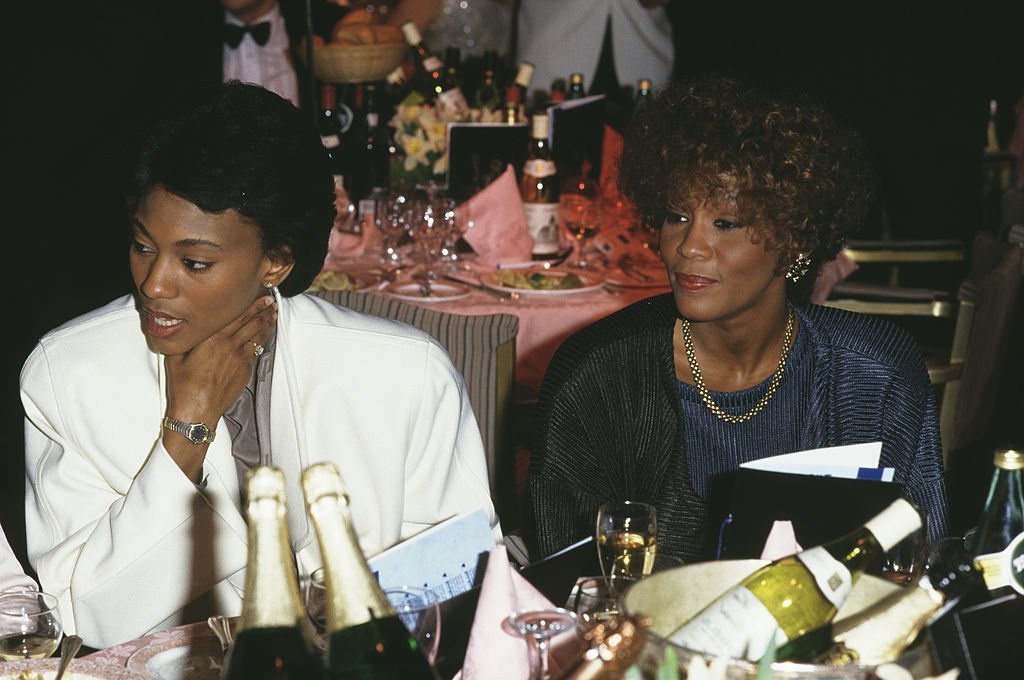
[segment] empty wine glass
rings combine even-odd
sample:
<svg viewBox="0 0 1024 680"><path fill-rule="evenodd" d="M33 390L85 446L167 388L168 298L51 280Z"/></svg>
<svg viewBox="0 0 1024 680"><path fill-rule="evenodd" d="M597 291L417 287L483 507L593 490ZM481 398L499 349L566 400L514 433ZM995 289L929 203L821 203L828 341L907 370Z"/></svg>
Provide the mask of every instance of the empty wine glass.
<svg viewBox="0 0 1024 680"><path fill-rule="evenodd" d="M577 629L577 618L575 613L563 608L552 608L550 609L514 612L508 616L502 625L506 632L523 638L526 642L529 658L530 673L529 680L550 680L550 640L560 634Z"/></svg>
<svg viewBox="0 0 1024 680"><path fill-rule="evenodd" d="M310 573L304 594L304 603L308 618L312 624L314 636L313 643L323 653L327 650L326 629L326 589L324 568L319 568Z"/></svg>
<svg viewBox="0 0 1024 680"><path fill-rule="evenodd" d="M406 264L404 257L399 249L402 240L408 233L409 224L407 218L407 198L402 194L390 195L381 194L374 197L374 224L381 236L381 249L380 262L385 271L389 273L395 273Z"/></svg>
<svg viewBox="0 0 1024 680"><path fill-rule="evenodd" d="M437 213L434 204L430 201L416 200L413 205L411 219L411 234L416 245L419 258L419 271L413 276L422 282L429 289L430 283L439 277L438 266L440 262L442 245L444 241L444 224Z"/></svg>
<svg viewBox="0 0 1024 680"><path fill-rule="evenodd" d="M8 661L22 659L38 659L50 657L58 647L62 634L62 627L57 608L58 604L57 598L50 594L29 590L0 593L0 658Z"/></svg>
<svg viewBox="0 0 1024 680"><path fill-rule="evenodd" d="M602 201L595 182L586 176L570 177L564 184L559 199L559 222L573 241L575 255L570 265L579 268L591 267L584 254L589 241L600 231L602 223Z"/></svg>
<svg viewBox="0 0 1024 680"><path fill-rule="evenodd" d="M356 234L361 233L361 226L356 218L357 214L356 207L349 197L344 187L342 175L335 175L335 201L336 215L333 227L344 233L351 233Z"/></svg>
<svg viewBox="0 0 1024 680"><path fill-rule="evenodd" d="M617 501L603 504L598 511L595 536L602 575L609 580L609 586L615 592L615 579L638 579L650 573L654 566L657 534L656 509L650 504L634 501Z"/></svg>
<svg viewBox="0 0 1024 680"><path fill-rule="evenodd" d="M438 598L428 589L409 586L384 589L385 595L410 634L416 639L432 668L436 663L441 631L441 620Z"/></svg>

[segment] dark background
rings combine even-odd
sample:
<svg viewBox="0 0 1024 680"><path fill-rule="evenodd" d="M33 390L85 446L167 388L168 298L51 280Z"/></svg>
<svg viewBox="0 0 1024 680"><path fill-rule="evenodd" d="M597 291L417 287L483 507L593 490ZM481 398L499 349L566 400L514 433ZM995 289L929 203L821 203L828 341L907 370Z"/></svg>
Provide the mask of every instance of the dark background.
<svg viewBox="0 0 1024 680"><path fill-rule="evenodd" d="M19 369L39 336L56 325L128 291L127 228L116 183L126 133L175 93L217 77L219 10L214 1L86 0L9 3L4 42L4 224L8 248L5 289L15 308L8 311L2 379L4 448L0 492L0 521L21 557L24 543L22 415L17 384ZM1024 91L1024 3L1017 0L942 6L924 2L851 3L673 2L669 9L676 32L677 74L723 69L761 80L796 84L822 97L838 115L865 135L881 181L883 200L863 235L879 234L883 204L895 237L970 237L981 223L981 158L989 98L999 101L1000 140L1005 148L1012 127L1012 105Z"/></svg>

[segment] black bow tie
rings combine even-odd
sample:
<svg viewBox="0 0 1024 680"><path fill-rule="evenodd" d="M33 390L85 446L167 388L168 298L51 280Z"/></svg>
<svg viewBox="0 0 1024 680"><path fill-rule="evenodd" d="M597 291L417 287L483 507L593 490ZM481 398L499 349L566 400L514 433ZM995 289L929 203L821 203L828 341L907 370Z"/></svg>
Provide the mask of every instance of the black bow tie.
<svg viewBox="0 0 1024 680"><path fill-rule="evenodd" d="M269 38L271 26L269 22L262 22L257 24L244 26L233 24L224 24L224 39L227 45L232 48L236 48L240 43L246 33L250 33L257 44L261 46L265 45Z"/></svg>

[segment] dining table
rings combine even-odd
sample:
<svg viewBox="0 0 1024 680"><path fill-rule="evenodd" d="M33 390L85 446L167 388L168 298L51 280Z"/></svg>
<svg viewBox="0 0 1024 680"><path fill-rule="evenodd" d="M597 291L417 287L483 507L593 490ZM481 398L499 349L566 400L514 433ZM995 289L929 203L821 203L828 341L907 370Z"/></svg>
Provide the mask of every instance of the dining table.
<svg viewBox="0 0 1024 680"><path fill-rule="evenodd" d="M654 259L624 266L616 261L605 264L596 258L591 266L579 270L563 262L552 265L541 261L511 263L499 268L477 268L469 257L438 275L428 293L407 273L390 276L384 274L376 257L372 255L345 258L328 255L321 276L313 284L331 280L331 274L342 272L352 274L357 289L368 294L397 298L414 305L460 315L513 314L519 319L515 362L516 400L529 402L537 397L548 366L560 344L574 333L607 316L645 298L669 292L670 286L664 268ZM514 289L499 283L502 271L542 272L554 276L577 275L582 283L578 288L547 290Z"/></svg>

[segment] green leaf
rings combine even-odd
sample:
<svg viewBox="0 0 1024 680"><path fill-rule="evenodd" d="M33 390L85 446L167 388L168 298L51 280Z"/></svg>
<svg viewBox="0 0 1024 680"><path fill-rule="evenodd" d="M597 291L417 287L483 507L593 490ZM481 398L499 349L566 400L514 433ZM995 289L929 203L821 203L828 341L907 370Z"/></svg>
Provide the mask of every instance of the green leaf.
<svg viewBox="0 0 1024 680"><path fill-rule="evenodd" d="M760 659L758 664L756 680L770 680L772 673L772 665L776 660L776 652L777 650L776 637L778 629L770 638L768 647L765 653Z"/></svg>
<svg viewBox="0 0 1024 680"><path fill-rule="evenodd" d="M666 645L663 658L657 670L656 680L679 680L678 658L673 647L669 645Z"/></svg>

